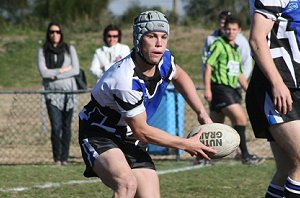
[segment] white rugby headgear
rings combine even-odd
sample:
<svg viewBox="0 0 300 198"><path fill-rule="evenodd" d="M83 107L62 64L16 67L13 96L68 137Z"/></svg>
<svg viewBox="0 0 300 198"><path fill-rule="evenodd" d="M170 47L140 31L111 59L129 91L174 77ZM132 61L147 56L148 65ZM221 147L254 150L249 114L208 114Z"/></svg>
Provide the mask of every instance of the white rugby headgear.
<svg viewBox="0 0 300 198"><path fill-rule="evenodd" d="M169 24L167 19L165 15L158 11L154 10L155 11L146 11L141 13L135 18L133 28L133 42L136 52L140 52L140 41L143 36L147 33L152 32L164 32L168 34L169 36Z"/></svg>

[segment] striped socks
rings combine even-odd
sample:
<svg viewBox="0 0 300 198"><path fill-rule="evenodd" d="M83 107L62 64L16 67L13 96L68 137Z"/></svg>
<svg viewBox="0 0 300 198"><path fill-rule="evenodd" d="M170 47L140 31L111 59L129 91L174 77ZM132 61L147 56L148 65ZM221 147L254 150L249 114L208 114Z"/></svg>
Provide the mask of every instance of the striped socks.
<svg viewBox="0 0 300 198"><path fill-rule="evenodd" d="M270 183L266 193L265 198L300 198L300 182L295 181L288 177L286 182L284 186L284 188L280 186Z"/></svg>
<svg viewBox="0 0 300 198"><path fill-rule="evenodd" d="M270 183L266 193L265 198L283 198L284 194L284 188L280 186L272 184L273 183Z"/></svg>
<svg viewBox="0 0 300 198"><path fill-rule="evenodd" d="M284 189L284 194L286 198L300 198L300 182L299 182L292 180L289 176L285 184Z"/></svg>

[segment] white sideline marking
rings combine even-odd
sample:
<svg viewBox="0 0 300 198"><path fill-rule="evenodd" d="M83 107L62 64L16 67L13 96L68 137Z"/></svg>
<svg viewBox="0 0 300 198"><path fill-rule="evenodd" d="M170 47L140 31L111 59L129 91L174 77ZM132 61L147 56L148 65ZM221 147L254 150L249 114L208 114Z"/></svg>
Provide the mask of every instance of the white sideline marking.
<svg viewBox="0 0 300 198"><path fill-rule="evenodd" d="M42 189L48 188L57 187L64 185L83 184L100 182L102 181L98 179L94 179L92 180L72 180L65 182L47 182L43 184L37 185L35 185L31 187L21 187L11 188L3 189L5 188L0 188L0 192L5 192L3 193L12 192L16 192L27 191L35 188ZM175 173L190 170L201 168L206 166L200 165L196 165L194 166L188 166L180 168L167 170L157 171L158 175L162 175L170 173Z"/></svg>

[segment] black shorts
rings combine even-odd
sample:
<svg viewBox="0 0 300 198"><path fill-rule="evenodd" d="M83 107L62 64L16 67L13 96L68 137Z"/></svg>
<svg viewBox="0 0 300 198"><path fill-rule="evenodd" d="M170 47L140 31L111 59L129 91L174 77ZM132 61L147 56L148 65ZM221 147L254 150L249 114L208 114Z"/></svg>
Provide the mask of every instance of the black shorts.
<svg viewBox="0 0 300 198"><path fill-rule="evenodd" d="M254 137L267 139L269 141L274 141L274 140L269 130L269 126L275 124L283 123L296 120L299 120L300 116L300 89L290 89L291 94L293 102L292 107L292 111L291 111L284 115L280 114L275 110L272 98L273 96L270 87L266 85L267 83L260 82L260 85L255 83L250 83L246 95L246 106L249 117L255 136Z"/></svg>
<svg viewBox="0 0 300 198"><path fill-rule="evenodd" d="M118 148L122 150L129 165L132 169L137 168L147 168L155 170L155 166L150 156L147 152L147 144L142 143L142 142L135 139L133 135L129 136L123 135L117 135L107 132L104 129L102 132L98 130L90 131L94 129L91 127L85 127L84 121L79 121L79 142L82 154L83 159L86 165L86 169L84 172L84 177L98 177L92 169L93 164L96 158L102 153L110 149L114 148ZM91 135L91 132L94 132L94 135ZM86 131L89 130L89 132Z"/></svg>
<svg viewBox="0 0 300 198"><path fill-rule="evenodd" d="M222 108L224 108L232 104L237 104L235 103L241 104L242 96L242 92L241 88L233 88L225 85L213 84L212 82L211 86L212 94L212 100L210 104L210 109L211 111L220 112Z"/></svg>

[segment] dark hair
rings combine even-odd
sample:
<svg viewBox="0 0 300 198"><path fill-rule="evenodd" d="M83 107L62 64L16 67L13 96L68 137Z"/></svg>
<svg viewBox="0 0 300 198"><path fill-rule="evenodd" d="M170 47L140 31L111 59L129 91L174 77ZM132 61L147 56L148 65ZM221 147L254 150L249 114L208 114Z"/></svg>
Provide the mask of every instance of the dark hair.
<svg viewBox="0 0 300 198"><path fill-rule="evenodd" d="M225 22L224 27L225 27L229 24L238 24L238 27L241 27L241 23L240 19L236 17L231 15L232 16L228 16Z"/></svg>
<svg viewBox="0 0 300 198"><path fill-rule="evenodd" d="M107 36L109 31L118 31L118 41L120 44L122 36L122 32L120 28L116 25L111 24L107 26L106 26L103 32L103 40L106 45L109 44L106 42L106 38Z"/></svg>
<svg viewBox="0 0 300 198"><path fill-rule="evenodd" d="M232 15L232 12L228 11L229 10L225 10L221 12L218 17L218 20L225 19L225 21L227 17Z"/></svg>
<svg viewBox="0 0 300 198"><path fill-rule="evenodd" d="M46 33L46 38L45 42L43 46L44 52L48 49L52 47L53 44L51 40L50 31L51 26L58 26L60 30L60 34L61 36L60 41L58 45L59 48L64 48L64 49L68 54L69 52L69 47L64 41L64 36L63 32L62 27L58 22L50 22L48 25Z"/></svg>

